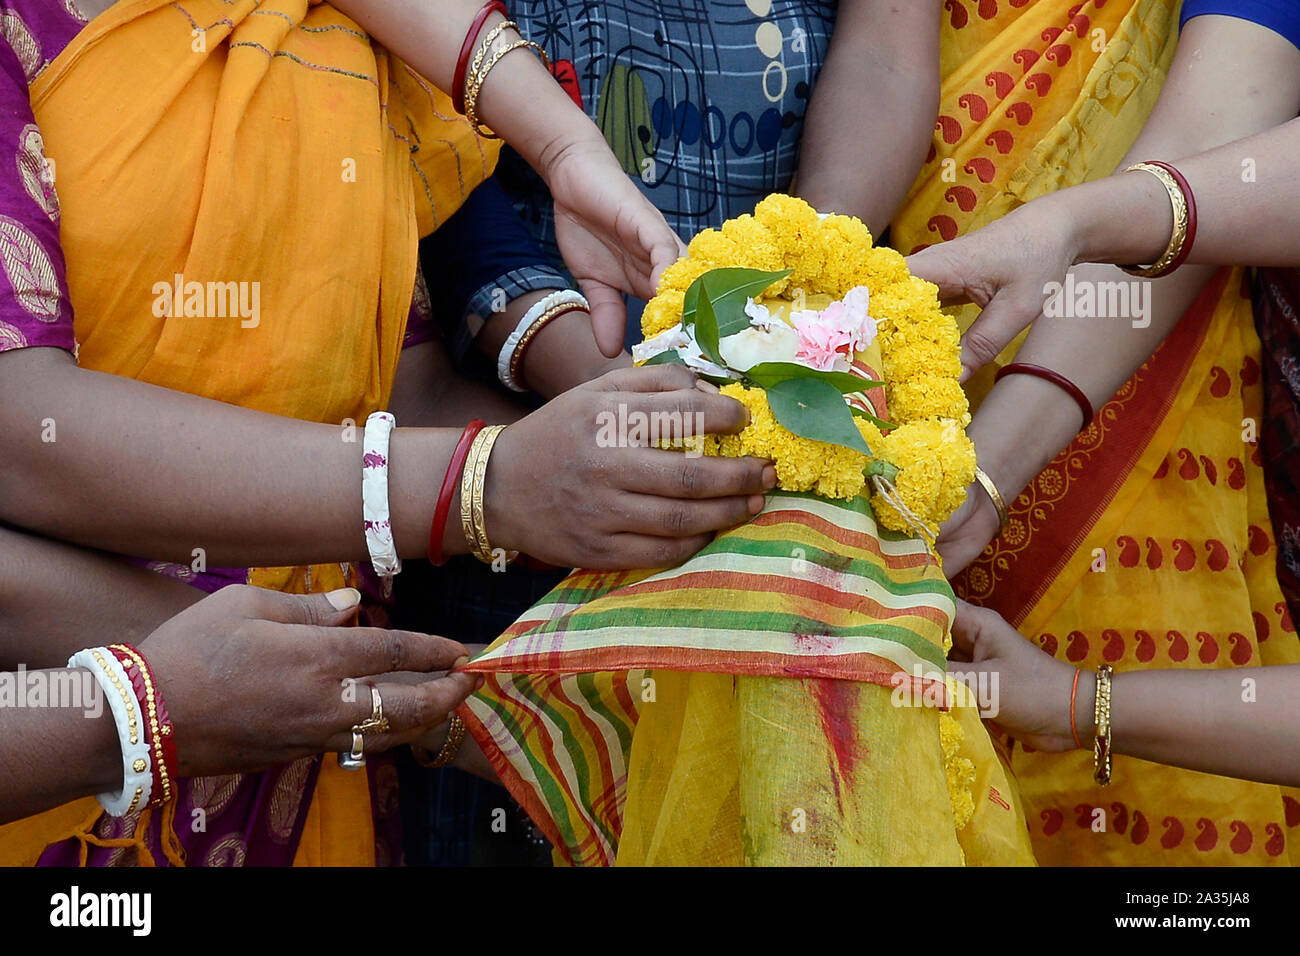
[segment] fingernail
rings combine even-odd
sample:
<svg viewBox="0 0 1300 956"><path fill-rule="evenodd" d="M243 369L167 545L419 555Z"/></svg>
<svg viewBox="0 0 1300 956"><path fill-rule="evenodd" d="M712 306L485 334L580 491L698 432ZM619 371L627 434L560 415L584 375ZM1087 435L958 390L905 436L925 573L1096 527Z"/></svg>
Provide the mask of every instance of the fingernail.
<svg viewBox="0 0 1300 956"><path fill-rule="evenodd" d="M761 495L753 495L749 497L748 505L751 515L756 515L761 512L765 504L765 498Z"/></svg>
<svg viewBox="0 0 1300 956"><path fill-rule="evenodd" d="M485 678L480 675L477 679L475 683L475 691L480 690L484 686L485 682Z"/></svg>
<svg viewBox="0 0 1300 956"><path fill-rule="evenodd" d="M696 384L696 388L706 393L715 394L719 393L718 387L711 383L703 379L697 379Z"/></svg>
<svg viewBox="0 0 1300 956"><path fill-rule="evenodd" d="M339 611L354 609L360 602L360 593L357 589L349 587L334 590L326 593L326 598L333 608Z"/></svg>
<svg viewBox="0 0 1300 956"><path fill-rule="evenodd" d="M764 468L762 475L762 482L764 489L771 490L777 485L777 475L774 467L769 465Z"/></svg>
<svg viewBox="0 0 1300 956"><path fill-rule="evenodd" d="M471 658L467 655L462 655L454 661L451 669L456 670L468 663Z"/></svg>

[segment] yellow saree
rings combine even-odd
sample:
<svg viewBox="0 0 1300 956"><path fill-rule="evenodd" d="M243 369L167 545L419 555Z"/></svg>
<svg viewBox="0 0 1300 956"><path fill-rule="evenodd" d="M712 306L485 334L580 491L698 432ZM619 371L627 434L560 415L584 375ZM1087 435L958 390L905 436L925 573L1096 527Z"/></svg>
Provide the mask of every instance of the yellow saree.
<svg viewBox="0 0 1300 956"><path fill-rule="evenodd" d="M1261 413L1259 345L1239 271L1223 271L1211 281L1163 347L1014 503L1004 533L954 582L958 595L996 608L1047 652L1084 668L1233 667L1300 662L1300 650L1276 581L1274 544L1253 428ZM944 82L934 151L892 230L897 247L904 252L975 229L1038 195L1111 173L1143 124L1166 73L1176 41L1178 4L1170 0L1013 5L950 3L944 29ZM1040 864L1223 865L1288 863L1296 851L1287 841L1300 821L1300 804L1289 790L1117 758L1110 788L1093 785L1090 753L1042 754L1012 740L1011 757ZM992 368L972 382L972 396L987 390Z"/></svg>
<svg viewBox="0 0 1300 956"><path fill-rule="evenodd" d="M497 148L475 136L444 95L375 44L355 24L319 0L122 0L88 25L32 85L32 101L49 156L57 162L64 242L81 366L284 416L324 423L360 422L388 402L415 284L418 239L436 228L492 170ZM298 863L369 864L376 861L366 774L344 774L327 758L316 775L291 767L267 801L269 840L296 838ZM77 837L84 862L89 846L135 848L140 863L180 859L190 828L148 847L149 813L114 831L106 830L94 799L0 828L0 863L31 863L51 843ZM330 589L348 583L346 565L253 570L249 582L285 590ZM247 838L237 834L194 863L252 859ZM217 806L240 777L195 783ZM311 800L304 825L292 827L299 798ZM232 296L255 308L234 313Z"/></svg>

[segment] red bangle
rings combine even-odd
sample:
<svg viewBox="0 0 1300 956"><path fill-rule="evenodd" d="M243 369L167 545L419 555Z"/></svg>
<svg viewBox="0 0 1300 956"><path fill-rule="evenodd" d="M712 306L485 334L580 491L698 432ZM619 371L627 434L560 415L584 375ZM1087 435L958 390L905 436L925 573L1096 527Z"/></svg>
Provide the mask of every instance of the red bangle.
<svg viewBox="0 0 1300 956"><path fill-rule="evenodd" d="M1084 420L1080 430L1088 427L1093 422L1094 414L1091 402L1079 387L1060 373L1044 367L1032 364L1015 362L1002 367L995 376L995 383L1008 375L1020 373L1035 376L1056 385L1068 393L1078 406L1083 415Z"/></svg>
<svg viewBox="0 0 1300 956"><path fill-rule="evenodd" d="M1083 746L1078 735L1076 721L1075 713L1077 692L1081 670L1077 669L1073 681L1070 702L1070 727L1073 740L1077 748L1083 749Z"/></svg>
<svg viewBox="0 0 1300 956"><path fill-rule="evenodd" d="M505 4L499 0L485 4L477 13L463 41L459 54L453 79L452 100L458 112L462 115L466 114L465 93L466 70L476 41L486 20L495 11L508 18L508 14Z"/></svg>
<svg viewBox="0 0 1300 956"><path fill-rule="evenodd" d="M430 560L435 565L442 565L445 561L442 546L445 528L454 494L460 483L460 479L472 442L481 429L485 427L485 422L480 419L474 419L463 430L449 463L440 490L434 517L431 525L428 551Z"/></svg>
<svg viewBox="0 0 1300 956"><path fill-rule="evenodd" d="M1162 168L1174 179L1183 195L1187 210L1187 224L1186 235L1180 250L1167 267L1149 277L1156 278L1168 275L1184 264L1190 253L1196 237L1198 220L1195 198L1189 183L1180 171L1170 164L1160 161L1148 161L1148 165L1156 166Z"/></svg>
<svg viewBox="0 0 1300 956"><path fill-rule="evenodd" d="M148 807L159 807L170 800L174 792L178 759L173 727L155 676L146 659L140 651L130 644L119 643L109 646L110 651L122 665L130 680L142 716L143 732L152 757L151 764L152 789Z"/></svg>

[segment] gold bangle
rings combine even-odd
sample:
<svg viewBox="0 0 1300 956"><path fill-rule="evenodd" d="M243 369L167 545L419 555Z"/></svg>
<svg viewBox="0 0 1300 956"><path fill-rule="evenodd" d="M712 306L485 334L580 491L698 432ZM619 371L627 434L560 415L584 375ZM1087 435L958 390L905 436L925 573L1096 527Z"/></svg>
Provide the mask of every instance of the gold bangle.
<svg viewBox="0 0 1300 956"><path fill-rule="evenodd" d="M477 99L484 83L491 70L510 52L525 47L535 50L549 73L551 68L549 58L543 49L533 41L522 38L498 49L484 63L484 57L502 31L508 28L518 31L518 25L513 21L504 21L491 30L481 43L471 63L465 83L465 117L476 133L483 138L494 139L499 137L479 120L477 113Z"/></svg>
<svg viewBox="0 0 1300 956"><path fill-rule="evenodd" d="M412 755L420 765L430 769L439 769L446 766L452 762L458 753L466 734L466 727L463 720L458 715L452 714L449 720L449 726L448 735L438 753L434 756L428 749L412 745Z"/></svg>
<svg viewBox="0 0 1300 956"><path fill-rule="evenodd" d="M975 478L983 488L994 505L999 521L999 530L1006 525L1008 518L1008 507L1003 497L992 480L978 465L975 470Z"/></svg>
<svg viewBox="0 0 1300 956"><path fill-rule="evenodd" d="M511 380L522 387L525 384L521 375L523 357L528 346L541 331L556 318L573 311L585 311L578 302L564 302L544 312L525 332L517 344L510 358L509 371Z"/></svg>
<svg viewBox="0 0 1300 956"><path fill-rule="evenodd" d="M1097 670L1097 683L1094 710L1095 727L1094 754L1094 781L1104 787L1111 782L1112 760L1111 737L1111 714L1112 668L1104 663Z"/></svg>
<svg viewBox="0 0 1300 956"><path fill-rule="evenodd" d="M1125 168L1123 172L1136 171L1145 171L1157 177L1164 187L1170 199L1173 215L1173 228L1168 246L1163 254L1155 262L1148 266L1119 266L1122 270L1129 274L1141 277L1157 277L1163 274L1181 252L1188 235L1189 219L1187 200L1180 186L1173 176L1162 167L1147 163L1138 163Z"/></svg>
<svg viewBox="0 0 1300 956"><path fill-rule="evenodd" d="M485 525L485 503L486 475L491 453L496 440L505 429L505 425L498 425L484 430L481 434L483 439L480 453L475 463L474 486L471 498L472 521L478 548L474 555L483 563L494 564L497 549L491 546ZM504 552L505 564L510 564L519 557L517 551Z"/></svg>
<svg viewBox="0 0 1300 956"><path fill-rule="evenodd" d="M475 488L475 478L477 461L481 454L485 433L491 429L483 428L475 437L470 447L462 472L460 506L462 530L469 552L476 555L480 553L482 546L479 541L473 517L473 499Z"/></svg>

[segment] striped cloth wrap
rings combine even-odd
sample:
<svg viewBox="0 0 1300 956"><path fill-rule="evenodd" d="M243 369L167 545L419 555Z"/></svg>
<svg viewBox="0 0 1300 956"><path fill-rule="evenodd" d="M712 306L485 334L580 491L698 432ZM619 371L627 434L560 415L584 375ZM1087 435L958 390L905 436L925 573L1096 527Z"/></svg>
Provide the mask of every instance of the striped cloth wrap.
<svg viewBox="0 0 1300 956"><path fill-rule="evenodd" d="M849 817L840 785L852 792L865 765L881 751L880 721L893 721L897 708L875 709L871 725L863 725L861 706L827 687L870 688L874 701L908 692L906 700L930 699L946 710L952 690L945 684L945 646L956 609L952 591L924 542L878 528L867 497L840 503L805 494L775 492L759 516L727 532L680 566L658 571L574 572L465 668L485 675L485 685L459 711L504 782L554 844L560 861L575 864L642 862L880 862L890 835L848 834L847 844L876 847L866 856L822 849L810 856L784 848L776 857L757 858L743 819L697 821L687 844L715 846L707 859L647 855L639 837L636 861L619 854L630 801L641 808L636 788L671 773L691 753L726 788L729 776L753 774L737 766L732 737L703 745L687 731L674 737L672 758L659 747L655 772L629 771L639 758L634 752L648 713L671 721L702 702L688 696L717 694L708 721L732 726L736 702L763 687L762 696L785 695L787 715L806 698L817 738L798 784L813 804L835 790L829 814ZM936 714L901 750L919 754L942 781ZM952 813L943 799L937 809L951 835ZM667 701L658 691L665 680L682 691ZM681 675L728 675L682 685ZM637 812L666 813L662 798ZM789 735L759 749L788 746Z"/></svg>

